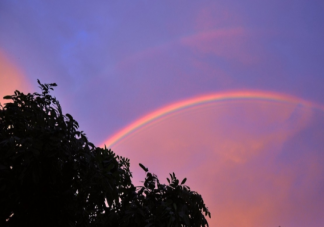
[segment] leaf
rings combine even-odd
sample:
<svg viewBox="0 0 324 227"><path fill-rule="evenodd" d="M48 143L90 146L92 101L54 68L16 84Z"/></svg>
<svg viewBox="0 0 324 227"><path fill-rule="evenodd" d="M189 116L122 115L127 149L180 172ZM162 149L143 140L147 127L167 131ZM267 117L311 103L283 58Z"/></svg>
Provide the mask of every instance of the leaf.
<svg viewBox="0 0 324 227"><path fill-rule="evenodd" d="M66 113L66 116L70 119L68 120L73 121L73 118L70 114Z"/></svg>
<svg viewBox="0 0 324 227"><path fill-rule="evenodd" d="M114 163L111 163L111 165L110 163L106 169L107 172L109 172L115 167ZM105 161L104 160L104 162L105 162Z"/></svg>
<svg viewBox="0 0 324 227"><path fill-rule="evenodd" d="M181 183L181 185L185 183L187 179L188 178L184 178Z"/></svg>
<svg viewBox="0 0 324 227"><path fill-rule="evenodd" d="M173 206L176 212L177 208L176 203L173 203Z"/></svg>
<svg viewBox="0 0 324 227"><path fill-rule="evenodd" d="M12 99L12 96L10 95L6 95L8 96L4 96L3 99Z"/></svg>
<svg viewBox="0 0 324 227"><path fill-rule="evenodd" d="M148 167L147 169L143 164L139 163L139 165L146 173L148 171Z"/></svg>

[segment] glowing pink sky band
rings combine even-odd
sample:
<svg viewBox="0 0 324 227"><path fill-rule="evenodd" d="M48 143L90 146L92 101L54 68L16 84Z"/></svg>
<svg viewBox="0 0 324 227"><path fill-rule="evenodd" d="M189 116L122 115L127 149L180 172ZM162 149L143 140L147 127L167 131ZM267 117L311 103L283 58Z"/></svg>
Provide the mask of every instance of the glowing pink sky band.
<svg viewBox="0 0 324 227"><path fill-rule="evenodd" d="M106 140L101 146L101 147L105 145L109 148L113 146L123 138L137 130L143 126L161 117L179 110L197 105L215 101L237 100L240 99L251 99L266 100L275 101L286 102L294 104L300 104L306 107L310 107L320 109L324 111L324 107L318 104L289 95L271 92L259 91L228 91L230 92L225 92L200 96L177 102L166 106L156 110L140 118L116 133Z"/></svg>

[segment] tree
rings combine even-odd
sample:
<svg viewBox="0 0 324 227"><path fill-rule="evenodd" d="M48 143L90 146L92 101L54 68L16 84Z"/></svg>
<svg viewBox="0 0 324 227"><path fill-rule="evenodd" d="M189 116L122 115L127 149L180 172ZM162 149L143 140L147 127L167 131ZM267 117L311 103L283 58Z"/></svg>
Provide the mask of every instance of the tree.
<svg viewBox="0 0 324 227"><path fill-rule="evenodd" d="M79 126L70 114L63 114L61 107L56 98L51 96L50 92L56 84L42 84L38 80L42 93L25 94L15 90L14 95L3 97L13 101L0 107L0 226L142 226L208 226L205 216L211 216L201 196L184 184L185 180L180 184L174 173L170 175L169 185L160 184L157 176L149 172L147 168L139 164L147 173L144 185L135 187L131 181L132 176L129 167L129 159L119 156L109 149L96 147L88 140L84 132L77 130Z"/></svg>
<svg viewBox="0 0 324 227"><path fill-rule="evenodd" d="M147 168L141 164L139 164L147 174L144 182L144 186L139 186L137 190L130 190L131 193L127 193L122 201L124 209L122 210L121 217L119 224L121 226L147 227L152 226L156 227L175 226L209 226L203 214L210 217L210 213L206 207L201 196L197 192L191 191L188 186L184 185L187 179L185 177L180 184L174 173L170 174L170 179L167 178L169 184L165 185L160 183L156 175L149 172Z"/></svg>

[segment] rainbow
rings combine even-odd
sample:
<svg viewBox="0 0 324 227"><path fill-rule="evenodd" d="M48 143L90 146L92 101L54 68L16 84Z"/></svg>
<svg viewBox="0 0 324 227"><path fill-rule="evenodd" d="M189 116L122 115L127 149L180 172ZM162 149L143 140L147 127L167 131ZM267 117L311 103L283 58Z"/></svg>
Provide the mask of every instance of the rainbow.
<svg viewBox="0 0 324 227"><path fill-rule="evenodd" d="M260 91L229 91L227 92L204 95L187 99L188 100L179 101L156 110L140 118L119 131L106 140L101 146L105 146L110 147L115 144L128 135L134 132L145 125L166 115L183 109L197 105L218 101L236 100L245 99L254 99L261 100L276 101L302 105L306 107L310 107L322 110L324 111L324 107L322 105L302 99L297 97L279 93Z"/></svg>

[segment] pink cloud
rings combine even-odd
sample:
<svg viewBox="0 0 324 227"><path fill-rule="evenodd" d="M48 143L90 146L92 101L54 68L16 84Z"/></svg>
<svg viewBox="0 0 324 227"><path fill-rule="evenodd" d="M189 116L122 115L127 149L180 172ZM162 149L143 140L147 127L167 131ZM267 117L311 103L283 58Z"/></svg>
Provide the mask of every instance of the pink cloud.
<svg viewBox="0 0 324 227"><path fill-rule="evenodd" d="M9 59L5 54L5 53L0 50L0 103L2 104L8 102L8 100L3 100L3 96L7 95L11 95L13 94L15 90L18 90L25 93L30 87L25 78L23 74L17 66L11 61Z"/></svg>
<svg viewBox="0 0 324 227"><path fill-rule="evenodd" d="M230 27L234 25L235 24L241 24L243 20L242 16L237 13L233 12L233 8L222 6L221 4L214 3L206 5L204 5L196 10L195 18L194 21L193 26L196 31L207 31L211 29L217 28Z"/></svg>
<svg viewBox="0 0 324 227"><path fill-rule="evenodd" d="M242 27L236 27L234 28L218 29L214 29L207 31L200 32L190 36L184 37L181 39L180 43L184 46L193 50L198 54L204 54L202 55L211 54L222 57L228 60L236 60L246 64L256 63L257 59L248 49L247 39L250 35L248 31Z"/></svg>

